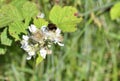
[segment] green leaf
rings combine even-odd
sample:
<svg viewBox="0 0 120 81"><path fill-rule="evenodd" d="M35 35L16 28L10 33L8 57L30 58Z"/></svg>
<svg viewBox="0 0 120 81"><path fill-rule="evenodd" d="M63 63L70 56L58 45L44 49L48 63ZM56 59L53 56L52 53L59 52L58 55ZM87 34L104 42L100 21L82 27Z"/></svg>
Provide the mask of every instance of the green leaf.
<svg viewBox="0 0 120 81"><path fill-rule="evenodd" d="M26 4L27 0L11 0L13 1L9 4L11 4L18 8L19 10L24 4L25 2Z"/></svg>
<svg viewBox="0 0 120 81"><path fill-rule="evenodd" d="M25 23L19 22L13 22L15 23L11 23L9 26L9 32L11 36L15 38L16 41L21 39L20 38L19 36L22 34L26 34L28 32L26 31L27 27L23 24Z"/></svg>
<svg viewBox="0 0 120 81"><path fill-rule="evenodd" d="M23 6L22 8L22 12L24 19L34 17L38 14L38 9L35 3L27 1Z"/></svg>
<svg viewBox="0 0 120 81"><path fill-rule="evenodd" d="M57 5L55 5L50 12L49 18L52 22L53 23L57 25L57 27L58 27L64 32L73 32L77 29L76 26L80 21L81 23L81 18L76 18L78 17L74 15L78 12L77 11L76 8L69 6L67 6L63 7L63 8Z"/></svg>
<svg viewBox="0 0 120 81"><path fill-rule="evenodd" d="M111 9L110 12L111 19L114 20L118 18L119 16L120 18L120 2L116 3Z"/></svg>
<svg viewBox="0 0 120 81"><path fill-rule="evenodd" d="M60 23L60 17L61 19L60 15L61 17L62 8L61 7L56 5L57 6L54 6L50 12L49 19L55 24Z"/></svg>
<svg viewBox="0 0 120 81"><path fill-rule="evenodd" d="M5 46L0 45L0 55L2 55L6 53L7 49L6 50Z"/></svg>
<svg viewBox="0 0 120 81"><path fill-rule="evenodd" d="M5 28L3 32L1 34L1 44L9 46L11 46L12 41L8 36L7 32L7 28Z"/></svg>
<svg viewBox="0 0 120 81"><path fill-rule="evenodd" d="M0 28L5 27L3 26L8 26L9 23L10 25L10 23L15 21L19 21L23 20L22 16L21 15L17 9L17 8L9 4L7 5L5 5L1 8L0 13Z"/></svg>
<svg viewBox="0 0 120 81"><path fill-rule="evenodd" d="M33 20L34 24L35 25L39 28L41 28L43 26L47 26L48 24L48 23L45 19L41 18L34 18L34 22Z"/></svg>
<svg viewBox="0 0 120 81"><path fill-rule="evenodd" d="M38 56L36 60L36 66L43 61L43 57L38 54Z"/></svg>
<svg viewBox="0 0 120 81"><path fill-rule="evenodd" d="M23 21L25 21L25 25L28 26L30 21L32 20L30 19L38 14L38 9L35 3L27 1L28 0L23 0L17 1L19 0L15 0L10 3L18 8L22 15L25 20Z"/></svg>

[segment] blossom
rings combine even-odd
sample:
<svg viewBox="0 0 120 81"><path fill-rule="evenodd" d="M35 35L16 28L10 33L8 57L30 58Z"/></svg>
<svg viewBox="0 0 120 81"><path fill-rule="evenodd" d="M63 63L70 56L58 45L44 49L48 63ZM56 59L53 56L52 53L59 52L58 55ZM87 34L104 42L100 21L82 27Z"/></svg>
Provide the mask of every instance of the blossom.
<svg viewBox="0 0 120 81"><path fill-rule="evenodd" d="M21 44L22 46L20 47L26 51L28 55L26 59L29 60L33 57L37 56L36 55L36 53L40 52L38 53L45 59L47 54L52 54L52 50L50 50L50 49L52 45L52 43L58 44L60 46L64 46L64 44L62 44L63 38L61 34L61 30L58 28L53 31L48 28L48 27L44 25L39 29L33 24L31 24L28 28L30 32L30 34L28 35L23 35L22 38Z"/></svg>
<svg viewBox="0 0 120 81"><path fill-rule="evenodd" d="M28 41L29 37L26 35L24 35L22 36L23 40Z"/></svg>
<svg viewBox="0 0 120 81"><path fill-rule="evenodd" d="M56 44L56 42L59 46L63 46L65 45L60 42L63 40L63 39L61 35L61 31L58 27L55 32L51 31L48 31L47 28L43 27L45 28L41 28L43 29L45 34L47 38L48 39L52 41Z"/></svg>
<svg viewBox="0 0 120 81"><path fill-rule="evenodd" d="M22 44L21 48L23 48L26 52L27 50L27 52L31 50L31 48L28 44L27 42L23 42L25 43L20 43Z"/></svg>
<svg viewBox="0 0 120 81"><path fill-rule="evenodd" d="M63 39L61 35L61 31L58 27L55 32L56 33L56 37L54 39L54 43L56 43L60 46L64 46L65 45L60 42L63 40Z"/></svg>
<svg viewBox="0 0 120 81"><path fill-rule="evenodd" d="M34 47L31 46L25 43L27 42L23 41L25 42L21 41L23 42L21 48L22 48L28 53L28 57L26 58L27 60L31 59L31 57L35 55L35 51Z"/></svg>
<svg viewBox="0 0 120 81"><path fill-rule="evenodd" d="M48 31L46 24L45 26L44 24L41 28L41 30L43 33L47 33Z"/></svg>
<svg viewBox="0 0 120 81"><path fill-rule="evenodd" d="M35 51L28 51L28 55L26 59L29 60L33 57L32 56L36 55L35 54Z"/></svg>
<svg viewBox="0 0 120 81"><path fill-rule="evenodd" d="M35 54L35 50L30 49L32 50L28 51L28 55L30 56L34 56Z"/></svg>
<svg viewBox="0 0 120 81"><path fill-rule="evenodd" d="M61 32L61 31L58 27L55 32L57 37L58 36L59 36Z"/></svg>
<svg viewBox="0 0 120 81"><path fill-rule="evenodd" d="M21 42L21 46L22 44L21 48L22 48L27 52L29 56L26 58L27 60L31 59L31 57L35 55L35 51L34 51L32 46L29 45L29 37L26 35L24 35L22 36L23 40Z"/></svg>
<svg viewBox="0 0 120 81"><path fill-rule="evenodd" d="M20 47L22 48L26 51L29 50L30 46L28 45L28 41L29 37L26 35L24 35L22 36L23 40L21 42L22 46Z"/></svg>
<svg viewBox="0 0 120 81"><path fill-rule="evenodd" d="M32 25L28 27L30 32L33 33L35 33L37 30L36 26L32 24L30 24Z"/></svg>
<svg viewBox="0 0 120 81"><path fill-rule="evenodd" d="M25 59L29 60L33 57L29 56L26 56L28 57Z"/></svg>
<svg viewBox="0 0 120 81"><path fill-rule="evenodd" d="M40 54L44 59L46 57L47 51L45 48L41 48L40 50Z"/></svg>

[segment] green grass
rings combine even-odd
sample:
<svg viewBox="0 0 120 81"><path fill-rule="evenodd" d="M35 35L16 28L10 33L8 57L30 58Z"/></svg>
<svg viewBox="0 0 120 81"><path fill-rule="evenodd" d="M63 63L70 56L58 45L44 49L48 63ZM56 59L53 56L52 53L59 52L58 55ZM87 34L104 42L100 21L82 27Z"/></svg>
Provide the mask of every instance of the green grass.
<svg viewBox="0 0 120 81"><path fill-rule="evenodd" d="M34 60L30 61L26 61L26 55L20 48L19 43L15 43L17 44L16 49L12 49L12 47L8 48L10 49L5 55L1 55L0 58L0 81L120 81L120 31L119 33L120 25L120 21L112 21L109 14L110 8L119 0L60 0L60 4L61 6L65 5L69 5L74 6L78 9L81 16L83 16L83 21L79 24L78 25L78 29L76 32L70 33L65 33L64 36L64 42L65 46L63 47L54 46L53 49L54 50L52 55L48 55L46 59L40 64L36 67L34 62L36 61ZM44 12L48 18L47 14L49 13L49 9L55 4L55 0L33 0L31 0L36 2L37 1L37 5L40 6L40 10ZM95 17L91 17L92 12ZM99 21L96 23L97 19ZM14 50L18 50L18 52L17 52ZM13 52L12 53L10 51L15 51ZM98 25L101 24L101 26ZM13 47L15 46L14 44Z"/></svg>

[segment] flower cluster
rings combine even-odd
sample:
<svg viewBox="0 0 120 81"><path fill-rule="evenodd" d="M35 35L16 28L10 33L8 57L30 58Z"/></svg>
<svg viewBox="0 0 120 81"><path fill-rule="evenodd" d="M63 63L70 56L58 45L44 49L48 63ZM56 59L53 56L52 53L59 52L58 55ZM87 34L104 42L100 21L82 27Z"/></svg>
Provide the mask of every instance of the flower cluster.
<svg viewBox="0 0 120 81"><path fill-rule="evenodd" d="M21 48L25 50L28 54L27 60L30 60L31 58L36 56L36 54L40 54L41 56L41 57L45 58L47 54L51 54L52 52L52 50L50 49L53 43L58 44L60 46L64 46L64 44L62 44L63 38L61 34L61 30L60 29L56 27L56 28L51 30L48 26L42 26L40 29L35 26L36 25L31 24L28 28L29 30L29 34L27 35L23 35L22 37L21 46L22 44Z"/></svg>

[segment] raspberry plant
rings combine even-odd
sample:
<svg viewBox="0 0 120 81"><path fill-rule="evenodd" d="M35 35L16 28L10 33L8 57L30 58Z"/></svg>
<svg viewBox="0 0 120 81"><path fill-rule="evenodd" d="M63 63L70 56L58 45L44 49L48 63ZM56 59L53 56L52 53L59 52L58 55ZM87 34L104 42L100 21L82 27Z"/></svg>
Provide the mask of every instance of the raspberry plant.
<svg viewBox="0 0 120 81"><path fill-rule="evenodd" d="M70 6L66 6L62 7L58 5L54 5L52 9L50 10L49 15L49 19L46 19L46 17L42 18L44 12L39 11L35 3L29 1L23 0L17 1L19 0L15 0L9 3L10 4L2 5L2 7L0 9L0 31L1 29L0 36L0 43L1 41L0 48L0 54L4 54L9 50L8 47L9 47L16 42L20 42L18 43L19 45L21 41L26 40L26 36L31 39L33 35L33 32L31 36L30 34L31 32L29 26L31 24L32 24L36 27L38 31L42 31L42 35L46 36L43 41L45 41L43 42L50 41L46 43L51 43L51 42L56 43L57 43L62 46L63 46L60 42L60 32L73 32L77 30L77 24L80 23L81 19L81 18L77 16L78 12L75 7ZM37 41L34 45L32 42L32 45L35 49L35 45L36 47L41 49L39 53L35 51L36 54L34 54L30 52L32 49L28 49L30 50L28 51L27 45L25 48L25 44L29 45L28 44L24 42L22 42L22 48L30 55L28 56L33 55L36 60L36 64L39 64L42 60L45 55L41 55L40 53L44 53L44 54L48 53L45 51L48 51L46 47L47 46L45 42L45 45L41 46L42 43L37 43L41 41ZM49 28L48 30L48 25L50 24L54 24L57 30L52 31L52 34L51 32ZM45 27L45 29L41 29L44 25ZM59 33L54 33L58 31ZM44 50L42 48L43 46ZM29 57L30 58L33 56ZM40 37L39 39L41 39ZM33 39L32 41L34 41ZM53 44L49 44L51 45ZM21 49L20 47L19 49Z"/></svg>

